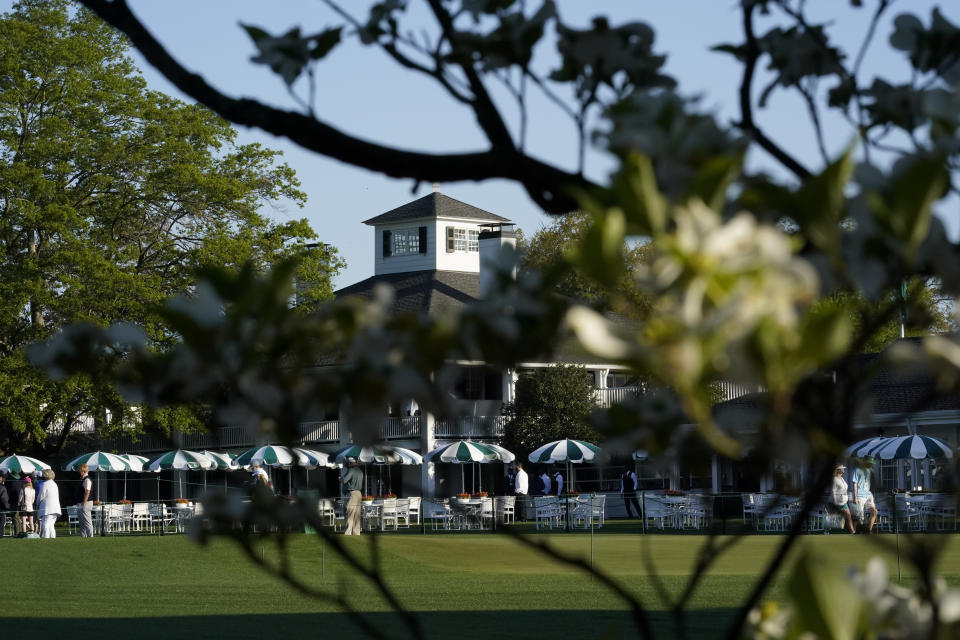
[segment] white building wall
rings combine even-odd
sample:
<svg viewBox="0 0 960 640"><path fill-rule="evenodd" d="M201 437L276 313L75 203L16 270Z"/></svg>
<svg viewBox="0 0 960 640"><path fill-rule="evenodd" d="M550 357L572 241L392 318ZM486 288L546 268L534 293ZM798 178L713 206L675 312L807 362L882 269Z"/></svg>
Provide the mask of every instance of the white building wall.
<svg viewBox="0 0 960 640"><path fill-rule="evenodd" d="M433 220L409 221L392 225L377 225L374 230L374 243L375 275L411 272L435 269L436 231ZM424 225L427 229L427 252L425 253L383 256L382 244L383 230L395 231L401 229L416 229Z"/></svg>
<svg viewBox="0 0 960 640"><path fill-rule="evenodd" d="M391 225L377 225L374 229L373 253L374 257L374 273L378 275L431 270L454 271L480 273L480 251L455 251L448 254L446 240L447 227L453 227L481 231L480 222L460 219L435 219L431 220L408 221ZM426 253L383 256L383 231L388 230L392 232L402 229L418 229L421 225L427 228L427 249Z"/></svg>
<svg viewBox="0 0 960 640"><path fill-rule="evenodd" d="M480 262L479 251L474 252L464 251L456 251L452 253L447 253L446 240L447 227L465 228L471 230L480 231L480 223L461 219L446 219L438 218L434 223L434 237L439 238L439 242L434 245L436 252L436 269L446 271L454 271L480 273Z"/></svg>

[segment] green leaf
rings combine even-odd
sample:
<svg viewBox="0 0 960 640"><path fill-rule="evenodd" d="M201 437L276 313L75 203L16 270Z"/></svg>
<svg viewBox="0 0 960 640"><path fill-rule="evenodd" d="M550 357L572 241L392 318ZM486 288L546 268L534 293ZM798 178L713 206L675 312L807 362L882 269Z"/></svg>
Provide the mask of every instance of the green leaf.
<svg viewBox="0 0 960 640"><path fill-rule="evenodd" d="M732 156L719 156L706 161L695 176L689 196L696 196L715 211L722 211L729 188L741 173L743 162L743 153Z"/></svg>
<svg viewBox="0 0 960 640"><path fill-rule="evenodd" d="M826 365L841 355L850 345L853 333L853 325L847 310L837 306L820 305L812 308L804 319L801 331L801 347L798 353L807 361L805 365L810 369Z"/></svg>
<svg viewBox="0 0 960 640"><path fill-rule="evenodd" d="M743 45L736 45L726 43L717 45L711 47L710 50L716 52L727 53L733 56L738 60L742 61L745 57L746 47Z"/></svg>
<svg viewBox="0 0 960 640"><path fill-rule="evenodd" d="M806 238L815 246L835 258L839 258L841 247L841 221L846 209L846 188L854 169L852 146L837 160L828 165L822 173L806 181L796 196L792 213Z"/></svg>
<svg viewBox="0 0 960 640"><path fill-rule="evenodd" d="M567 259L576 267L605 286L614 286L620 278L625 268L625 242L626 224L623 212L617 208L596 215L593 222L587 230L580 244L570 248L567 253Z"/></svg>
<svg viewBox="0 0 960 640"><path fill-rule="evenodd" d="M314 45L310 52L311 59L318 60L323 58L330 53L336 45L340 43L342 32L342 27L336 27L325 31L312 37L312 41Z"/></svg>
<svg viewBox="0 0 960 640"><path fill-rule="evenodd" d="M643 154L631 153L626 158L621 170L614 179L611 204L622 207L630 234L654 235L666 228L667 218L667 201L658 189L655 173L650 159Z"/></svg>
<svg viewBox="0 0 960 640"><path fill-rule="evenodd" d="M889 189L883 194L875 192L870 195L870 203L879 220L893 236L903 244L906 259L911 261L916 250L929 233L933 203L944 196L949 185L949 177L942 157L932 156L921 158L916 158L902 171L895 177Z"/></svg>
<svg viewBox="0 0 960 640"><path fill-rule="evenodd" d="M817 637L838 640L853 640L863 604L850 582L844 576L842 567L838 562L816 557L807 550L794 565L788 588L797 609L795 620L804 630L814 633Z"/></svg>

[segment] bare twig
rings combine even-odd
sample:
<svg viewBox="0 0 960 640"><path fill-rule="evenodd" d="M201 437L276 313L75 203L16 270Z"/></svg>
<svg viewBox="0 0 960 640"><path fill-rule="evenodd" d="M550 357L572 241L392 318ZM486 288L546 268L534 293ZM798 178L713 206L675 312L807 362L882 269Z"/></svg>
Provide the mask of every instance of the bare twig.
<svg viewBox="0 0 960 640"><path fill-rule="evenodd" d="M588 189L596 187L581 176L569 173L520 153L507 136L499 135L491 139L492 147L489 151L474 153L432 154L406 151L369 142L347 134L332 126L299 113L273 108L251 99L233 99L216 90L201 77L188 71L173 58L132 13L124 0L81 0L82 3L111 25L124 32L146 59L180 90L226 119L237 124L257 127L275 135L282 136L305 148L335 159L393 177L442 182L507 178L521 183L535 202L548 213L563 214L577 208L577 201L570 193L573 188ZM477 110L487 118L493 105L487 96L486 106ZM497 128L487 123L491 130Z"/></svg>
<svg viewBox="0 0 960 640"><path fill-rule="evenodd" d="M431 56L436 65L433 69L415 61L403 53L394 43L377 41L377 45L396 62L405 68L420 72L437 80L447 91L449 95L457 101L464 104L471 104L471 98L458 90L453 84L457 79L449 78L444 74L442 66L439 61L439 56L433 55L412 41L403 39L400 35L395 35L395 41L403 42L423 54ZM349 22L357 30L363 29L363 25L351 14L341 7L333 0L321 0L332 10Z"/></svg>
<svg viewBox="0 0 960 640"><path fill-rule="evenodd" d="M753 13L757 5L752 2L743 2L742 6L743 16L743 26L746 40L744 52L744 68L740 91L740 99L741 121L735 124L755 141L762 148L771 155L798 178L803 179L810 177L810 171L783 149L766 136L753 119L752 98L752 83L760 51L753 29Z"/></svg>

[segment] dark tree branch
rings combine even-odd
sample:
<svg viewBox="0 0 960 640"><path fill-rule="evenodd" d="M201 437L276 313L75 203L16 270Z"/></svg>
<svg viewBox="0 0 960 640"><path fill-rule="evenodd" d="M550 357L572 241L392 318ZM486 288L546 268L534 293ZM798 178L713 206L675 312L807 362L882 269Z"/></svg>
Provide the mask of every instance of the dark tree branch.
<svg viewBox="0 0 960 640"><path fill-rule="evenodd" d="M516 148L507 127L472 62L469 61L460 65L466 77L474 97L471 105L479 125L487 136L494 148ZM445 37L453 47L457 33L451 16L443 6L440 0L427 0L430 7L442 30Z"/></svg>
<svg viewBox="0 0 960 640"><path fill-rule="evenodd" d="M400 36L394 34L395 42L383 42L377 41L377 45L398 64L405 68L422 73L433 78L443 86L451 97L464 104L471 105L470 97L464 95L454 87L444 74L442 69L439 65L432 69L412 59L406 55L396 46L396 42L401 41ZM362 29L363 25L347 11L341 7L333 0L322 0L330 9L345 19L358 30ZM407 41L407 45L419 50L416 44ZM437 56L433 56L436 62ZM420 53L427 53L425 50Z"/></svg>
<svg viewBox="0 0 960 640"><path fill-rule="evenodd" d="M522 184L532 199L547 213L564 214L578 207L576 199L570 195L571 189L590 189L596 186L581 176L567 172L532 158L518 151L509 139L503 140L501 135L493 136L490 151L471 153L433 154L406 151L369 142L347 134L330 125L302 114L270 107L255 100L231 98L216 90L200 76L190 72L177 62L132 13L124 0L80 0L107 23L123 32L151 64L183 92L227 120L240 125L255 127L282 137L319 154L392 177L434 182L479 181L494 178L510 179ZM479 117L493 118L489 110L494 108L488 97L486 105L475 107ZM485 131L497 128L487 120Z"/></svg>
<svg viewBox="0 0 960 640"><path fill-rule="evenodd" d="M810 171L778 145L768 138L754 121L752 105L752 83L760 51L753 28L753 14L756 4L752 2L743 2L742 8L743 14L743 26L746 40L744 54L744 69L739 98L740 98L741 121L735 125L739 128L798 178L802 180L810 177Z"/></svg>

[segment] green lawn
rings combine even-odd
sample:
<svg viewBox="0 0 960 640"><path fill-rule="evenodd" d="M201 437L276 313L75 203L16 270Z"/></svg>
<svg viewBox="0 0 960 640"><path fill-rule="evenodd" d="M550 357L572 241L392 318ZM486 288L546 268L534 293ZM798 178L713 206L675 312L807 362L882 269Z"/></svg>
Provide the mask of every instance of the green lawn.
<svg viewBox="0 0 960 640"><path fill-rule="evenodd" d="M8 631L25 623L33 637L263 637L289 633L311 638L344 632L360 635L347 616L331 605L301 596L252 565L231 542L219 541L204 549L183 536L39 540L2 540L2 580L7 602L0 627ZM504 535L443 535L389 535L376 538L384 573L407 607L418 612L429 637L487 638L492 637L635 637L621 600L577 570L555 562ZM594 561L655 610L664 610L645 567L644 548L648 549L667 589L675 593L682 587L703 536L604 534L594 538ZM715 566L694 596L690 626L693 637L715 637L780 541L781 536L748 536ZM297 575L314 586L349 594L355 608L369 613L380 626L397 629L398 621L381 599L313 536L299 535L291 540ZM801 544L828 555L837 566L860 564L881 551L864 536L805 536ZM590 536L581 534L538 535L566 553L590 559ZM951 584L960 584L960 547L950 535L935 538L949 543L939 568ZM344 540L370 558L370 537ZM778 598L784 586L781 578L768 596ZM654 614L659 629L668 623L664 613ZM887 555L895 578L896 559ZM264 546L264 557L272 557L270 546Z"/></svg>

